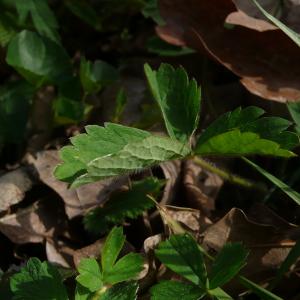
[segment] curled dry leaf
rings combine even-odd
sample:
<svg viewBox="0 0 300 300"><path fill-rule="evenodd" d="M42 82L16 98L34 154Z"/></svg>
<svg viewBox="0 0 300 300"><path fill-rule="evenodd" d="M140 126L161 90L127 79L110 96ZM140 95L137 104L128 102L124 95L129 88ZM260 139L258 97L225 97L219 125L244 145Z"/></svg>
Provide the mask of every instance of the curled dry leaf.
<svg viewBox="0 0 300 300"><path fill-rule="evenodd" d="M6 211L11 206L17 204L23 200L26 192L30 190L33 184L32 179L28 173L25 168L20 168L13 171L9 172L4 175L0 177L0 212Z"/></svg>
<svg viewBox="0 0 300 300"><path fill-rule="evenodd" d="M32 243L39 243L43 242L45 238L52 238L56 230L63 230L63 217L62 212L57 203L58 202L48 201L51 199L46 199L35 203L31 206L25 209L20 210L14 214L8 215L0 219L0 231L9 238L12 242L17 244Z"/></svg>
<svg viewBox="0 0 300 300"><path fill-rule="evenodd" d="M43 182L59 194L64 201L66 213L69 218L72 218L76 216L85 214L89 209L94 207L106 200L110 193L116 190L128 182L126 175L117 179L111 179L105 180L91 184L85 185L76 189L69 189L67 184L56 179L53 174L53 170L60 162L58 155L58 151L52 150L44 151L38 153L36 159L31 159L37 171L42 182Z"/></svg>
<svg viewBox="0 0 300 300"><path fill-rule="evenodd" d="M203 52L204 51L217 61L226 67L241 78L241 83L252 93L264 98L281 102L294 101L299 101L300 97L300 61L299 59L300 51L296 44L291 41L281 30L269 30L261 32L240 26L229 29L224 26L225 18L237 9L233 1L225 0L199 1L193 0L179 1L181 0L160 0L160 7L161 14L166 22L166 25L158 28L157 31L160 37L170 43L181 45L185 45Z"/></svg>
<svg viewBox="0 0 300 300"><path fill-rule="evenodd" d="M227 242L242 242L250 250L250 254L247 260L247 266L242 270L243 275L256 280L256 282L263 278L266 279L266 276L274 275L274 271L280 266L288 254L295 241L300 238L300 232L299 227L288 223L270 213L265 210L264 223L260 223L247 217L244 212L239 209L234 208L220 220L208 228L203 234L203 244L209 249L219 251ZM268 218L265 213L269 214ZM262 218L258 218L260 222Z"/></svg>
<svg viewBox="0 0 300 300"><path fill-rule="evenodd" d="M191 207L199 209L204 215L209 216L211 211L215 209L215 200L217 196L219 191L223 184L223 180L219 176L215 174L202 169L202 168L191 160L184 162L183 173L183 182L186 195L186 200Z"/></svg>

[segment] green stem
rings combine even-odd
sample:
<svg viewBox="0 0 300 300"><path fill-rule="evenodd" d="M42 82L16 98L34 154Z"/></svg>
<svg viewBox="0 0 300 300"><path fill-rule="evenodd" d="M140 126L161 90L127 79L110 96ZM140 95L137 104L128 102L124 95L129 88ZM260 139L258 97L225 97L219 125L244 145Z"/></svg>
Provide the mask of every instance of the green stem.
<svg viewBox="0 0 300 300"><path fill-rule="evenodd" d="M241 177L232 174L215 166L201 158L196 156L193 157L194 162L195 162L204 169L210 172L214 173L218 175L225 180L231 183L239 185L246 188L253 189L255 189L266 192L266 189L264 185L260 183L256 183Z"/></svg>

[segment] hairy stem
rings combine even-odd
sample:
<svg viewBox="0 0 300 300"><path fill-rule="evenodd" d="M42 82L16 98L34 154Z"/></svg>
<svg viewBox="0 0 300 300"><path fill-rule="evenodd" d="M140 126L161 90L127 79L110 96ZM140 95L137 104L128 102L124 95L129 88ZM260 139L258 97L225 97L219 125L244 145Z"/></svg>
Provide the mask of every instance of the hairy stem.
<svg viewBox="0 0 300 300"><path fill-rule="evenodd" d="M256 183L244 178L237 176L217 167L213 165L201 158L196 156L193 157L194 162L195 162L204 169L210 172L214 173L218 175L225 180L231 183L239 185L246 188L253 189L255 189L266 192L266 188L263 184L259 183Z"/></svg>

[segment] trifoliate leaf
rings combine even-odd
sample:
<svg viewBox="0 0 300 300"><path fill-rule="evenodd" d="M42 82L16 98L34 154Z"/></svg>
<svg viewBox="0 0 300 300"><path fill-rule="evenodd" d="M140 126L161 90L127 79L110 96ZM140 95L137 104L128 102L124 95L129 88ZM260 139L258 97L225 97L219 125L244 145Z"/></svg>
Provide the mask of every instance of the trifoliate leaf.
<svg viewBox="0 0 300 300"><path fill-rule="evenodd" d="M195 154L206 155L248 155L253 154L270 155L286 157L295 156L289 149L294 147L299 143L299 139L297 135L291 132L285 130L290 126L290 122L281 118L271 117L258 118L265 112L261 109L256 107L249 107L244 109L238 108L231 112L226 113L211 124L203 133L198 140L195 150Z"/></svg>
<svg viewBox="0 0 300 300"><path fill-rule="evenodd" d="M209 285L210 289L215 289L222 286L229 281L234 277L235 277L240 270L246 263L246 259L248 255L248 251L239 243L233 243L231 244L226 244L221 250L213 263L211 271L209 275Z"/></svg>
<svg viewBox="0 0 300 300"><path fill-rule="evenodd" d="M167 240L159 244L159 248L154 252L161 262L173 271L179 274L183 277L189 280L195 284L200 286L205 287L207 278L207 274L203 256L202 252L199 249L198 245L194 239L188 234L184 234L180 235L173 235Z"/></svg>
<svg viewBox="0 0 300 300"><path fill-rule="evenodd" d="M125 237L123 233L123 230L120 226L119 228L115 227L110 233L107 238L102 251L101 256L101 261L103 273L103 281L106 283L113 284L133 279L142 271L143 267L143 259L139 254L131 253L128 254L117 261L116 261L123 246L125 241Z"/></svg>
<svg viewBox="0 0 300 300"><path fill-rule="evenodd" d="M46 37L42 37L32 31L23 30L14 37L9 44L7 54L6 60L9 65L13 67L27 80L36 86L40 86L45 83L48 82L54 83L58 85L72 77L72 70L69 58L64 48Z"/></svg>
<svg viewBox="0 0 300 300"><path fill-rule="evenodd" d="M48 5L48 0L15 0L15 4L20 18L20 21L23 22L27 19L28 15L30 14L36 29L40 34L45 36L56 42L59 42L59 36L57 32L58 26L57 20L56 20L55 16Z"/></svg>
<svg viewBox="0 0 300 300"><path fill-rule="evenodd" d="M122 283L114 285L114 286L109 289L101 296L101 300L133 300L137 299L137 295L138 285L136 282L132 282L128 283Z"/></svg>
<svg viewBox="0 0 300 300"><path fill-rule="evenodd" d="M125 221L126 218L134 219L150 208L154 207L154 203L146 196L149 194L157 196L163 183L159 180L153 177L149 177L145 179L137 182L133 182L130 189L127 191L123 191L119 193L113 194L109 201L106 202L103 207L96 208L87 214L84 218L84 225L87 230L95 234L105 233L112 225L119 224Z"/></svg>
<svg viewBox="0 0 300 300"><path fill-rule="evenodd" d="M93 63L89 61L87 61L83 58L80 65L80 79L85 92L88 94L95 93L99 91L104 87L118 79L118 71L114 67L103 61L98 60Z"/></svg>
<svg viewBox="0 0 300 300"><path fill-rule="evenodd" d="M101 269L99 264L96 259L90 258L82 258L80 262L78 269L79 274L76 278L77 282L78 282L84 287L88 289L92 292L94 292L98 290L103 286L102 275Z"/></svg>
<svg viewBox="0 0 300 300"><path fill-rule="evenodd" d="M20 272L12 276L10 283L10 287L14 295L13 300L40 300L42 299L47 300L68 300L66 289L62 283L62 279L59 273L56 268L47 262L41 262L36 258L32 258L28 261L26 266L22 268Z"/></svg>
<svg viewBox="0 0 300 300"><path fill-rule="evenodd" d="M153 286L150 291L151 293L151 299L154 300L170 300L168 299L177 300L195 300L202 299L205 295L205 293L199 286L192 284L176 281L163 281Z"/></svg>
<svg viewBox="0 0 300 300"><path fill-rule="evenodd" d="M111 231L107 237L101 254L101 261L103 272L110 272L112 269L118 257L120 252L124 245L125 241L125 236L123 233L123 228L121 227L116 227L111 230Z"/></svg>
<svg viewBox="0 0 300 300"><path fill-rule="evenodd" d="M184 145L167 137L154 136L150 132L111 123L106 123L105 127L95 126L86 126L87 134L81 134L71 139L73 147L68 146L61 149L61 157L64 163L55 169L55 176L59 179L64 181L73 182L72 186L79 186L79 185L127 173L134 172L147 168L165 161L184 157L190 153L190 149Z"/></svg>
<svg viewBox="0 0 300 300"><path fill-rule="evenodd" d="M147 79L152 92L155 99L158 103L161 109L167 130L171 138L176 139L184 143L188 142L190 137L196 129L198 124L200 107L201 95L200 86L199 88L195 79L189 80L187 73L182 67L175 69L171 66L163 63L157 71L152 70L150 66L147 63L144 68Z"/></svg>

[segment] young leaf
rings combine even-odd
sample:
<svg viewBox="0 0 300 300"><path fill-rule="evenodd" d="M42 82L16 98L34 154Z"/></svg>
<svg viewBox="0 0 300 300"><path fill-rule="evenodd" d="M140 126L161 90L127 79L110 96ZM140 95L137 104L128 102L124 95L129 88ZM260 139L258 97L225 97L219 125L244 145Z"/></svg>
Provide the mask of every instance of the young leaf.
<svg viewBox="0 0 300 300"><path fill-rule="evenodd" d="M98 290L103 286L102 275L101 269L96 259L90 258L82 258L80 262L78 269L79 274L76 278L77 282L82 286L90 290L90 292L94 292Z"/></svg>
<svg viewBox="0 0 300 300"><path fill-rule="evenodd" d="M300 35L288 27L279 20L277 19L266 11L256 0L252 0L254 3L264 15L267 18L276 26L279 28L291 39L300 47Z"/></svg>
<svg viewBox="0 0 300 300"><path fill-rule="evenodd" d="M256 284L250 280L242 276L239 276L239 279L241 283L255 294L261 298L259 299L268 300L283 300L282 298L276 295L260 286Z"/></svg>
<svg viewBox="0 0 300 300"><path fill-rule="evenodd" d="M27 30L24 30L17 34L11 41L8 46L6 61L9 65L13 67L27 80L38 87L47 82L55 83L60 85L65 81L72 77L72 70L69 57L63 48L48 38L39 36L38 34Z"/></svg>
<svg viewBox="0 0 300 300"><path fill-rule="evenodd" d="M84 225L87 230L95 234L105 233L112 225L121 224L127 218L135 218L142 214L145 211L153 207L154 203L147 196L147 194L152 194L157 195L162 185L161 181L153 177L149 177L137 182L133 182L130 190L121 192L113 195L109 201L105 203L103 207L96 208L87 214L84 218Z"/></svg>
<svg viewBox="0 0 300 300"><path fill-rule="evenodd" d="M211 124L203 133L198 140L195 150L195 154L206 155L248 155L253 154L270 155L286 157L294 156L294 153L288 150L299 144L299 137L295 134L285 130L290 126L290 122L281 118L270 117L258 118L265 112L261 109L256 107L248 107L244 109L238 108L232 112L226 113Z"/></svg>
<svg viewBox="0 0 300 300"><path fill-rule="evenodd" d="M111 288L106 291L101 297L101 300L133 300L137 299L137 296L138 286L136 282L131 282L127 283L120 283L115 285Z"/></svg>
<svg viewBox="0 0 300 300"><path fill-rule="evenodd" d="M222 249L218 255L213 263L211 271L209 275L209 285L210 289L215 289L223 285L228 282L237 275L241 268L246 264L246 260L248 253L246 249L239 243L234 243L232 244L226 244Z"/></svg>
<svg viewBox="0 0 300 300"><path fill-rule="evenodd" d="M288 255L281 265L278 271L274 280L275 281L272 281L270 285L270 289L273 289L280 281L284 275L290 268L296 262L300 256L300 241L299 239L290 251Z"/></svg>
<svg viewBox="0 0 300 300"><path fill-rule="evenodd" d="M101 254L101 262L102 268L104 273L109 272L112 270L113 266L114 265L125 242L125 236L123 233L123 228L121 227L116 227L111 230L111 231L107 237Z"/></svg>
<svg viewBox="0 0 300 300"><path fill-rule="evenodd" d="M35 258L30 258L26 266L22 268L20 272L16 274L11 277L10 286L12 291L14 295L14 299L31 300L54 300L52 299L61 300L68 300L66 289L62 283L62 279L59 273L56 268L47 262L42 263L39 259Z"/></svg>
<svg viewBox="0 0 300 300"><path fill-rule="evenodd" d="M142 256L136 253L129 253L118 260L110 270L104 272L103 274L105 282L110 284L114 284L119 283L125 281L136 279L137 275L143 270L143 261L144 263Z"/></svg>
<svg viewBox="0 0 300 300"><path fill-rule="evenodd" d="M265 177L269 180L279 188L292 199L299 205L300 205L300 194L294 190L289 186L276 177L257 165L253 162L247 159L248 158L243 158L243 160L253 167L256 170Z"/></svg>
<svg viewBox="0 0 300 300"><path fill-rule="evenodd" d="M154 252L161 262L173 271L179 274L183 277L189 280L195 284L205 288L206 284L207 276L203 255L199 249L198 245L194 239L188 234L183 234L179 235L172 235L169 239L165 241L160 243L158 249Z"/></svg>
<svg viewBox="0 0 300 300"><path fill-rule="evenodd" d="M118 71L113 67L107 63L103 61L99 60L95 61L93 64L89 61L83 58L80 65L80 79L85 92L88 94L95 93L101 90L102 88L118 79Z"/></svg>
<svg viewBox="0 0 300 300"><path fill-rule="evenodd" d="M198 124L200 107L201 95L200 88L194 78L190 81L186 72L183 68L174 69L171 65L166 64L162 64L157 71L152 70L150 66L147 63L144 68L147 79L152 92L155 99L158 103L162 112L167 130L171 138L176 139L184 143L188 142L190 137L196 129Z"/></svg>
<svg viewBox="0 0 300 300"><path fill-rule="evenodd" d="M64 163L56 168L55 175L58 179L66 181L73 182L72 186L76 186L110 177L117 176L126 173L135 172L162 162L173 159L184 157L190 153L189 148L180 143L169 138L156 136L152 135L148 132L137 129L111 123L106 123L105 127L95 126L86 126L87 134L81 134L71 139L73 147L68 146L61 149L61 157Z"/></svg>
<svg viewBox="0 0 300 300"><path fill-rule="evenodd" d="M151 300L170 300L168 299L177 300L196 300L201 299L205 296L205 292L200 288L196 285L188 283L176 281L161 281L161 282L153 286L150 290L151 296Z"/></svg>

